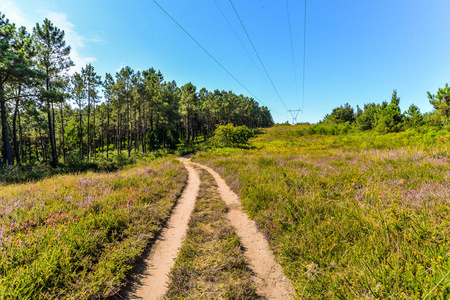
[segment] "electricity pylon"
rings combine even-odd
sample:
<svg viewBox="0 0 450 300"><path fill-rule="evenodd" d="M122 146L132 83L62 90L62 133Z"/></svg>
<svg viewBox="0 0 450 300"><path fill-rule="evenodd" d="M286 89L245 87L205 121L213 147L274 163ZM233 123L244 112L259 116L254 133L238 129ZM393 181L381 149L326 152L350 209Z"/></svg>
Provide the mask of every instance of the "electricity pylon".
<svg viewBox="0 0 450 300"><path fill-rule="evenodd" d="M300 109L296 109L298 110L289 110L287 111L291 114L292 118L292 125L298 124L297 123L297 119L299 112L303 111Z"/></svg>

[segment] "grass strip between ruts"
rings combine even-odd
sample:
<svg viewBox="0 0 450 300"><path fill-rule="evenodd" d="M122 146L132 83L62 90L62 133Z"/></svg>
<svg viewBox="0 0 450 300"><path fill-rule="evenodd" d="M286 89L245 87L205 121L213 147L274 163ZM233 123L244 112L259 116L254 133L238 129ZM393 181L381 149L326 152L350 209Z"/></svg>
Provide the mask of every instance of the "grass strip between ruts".
<svg viewBox="0 0 450 300"><path fill-rule="evenodd" d="M169 288L166 294L166 299L232 299L249 300L258 299L254 283L251 279L251 272L244 257L241 244L233 229L231 224L226 215L228 209L218 193L216 183L211 175L202 169L198 169L202 183L200 189L195 208L190 219L186 240L181 248L173 269L169 275L170 279Z"/></svg>

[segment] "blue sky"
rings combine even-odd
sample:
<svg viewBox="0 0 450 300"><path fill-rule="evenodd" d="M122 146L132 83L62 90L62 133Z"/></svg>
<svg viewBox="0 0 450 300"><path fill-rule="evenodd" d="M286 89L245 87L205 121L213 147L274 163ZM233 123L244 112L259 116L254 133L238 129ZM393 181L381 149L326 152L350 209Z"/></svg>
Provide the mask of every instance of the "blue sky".
<svg viewBox="0 0 450 300"><path fill-rule="evenodd" d="M450 59L450 20L448 16L450 1L439 0L376 0L308 0L307 8L305 99L302 105L302 91L304 0L288 0L291 24L297 85L295 80L285 0L233 0L234 4L275 86L288 109L304 108L297 121L317 122L334 108L347 102L354 107L390 99L393 89L397 89L402 110L406 110L412 103L418 105L422 112L432 111L425 92L435 92L449 81ZM152 67L162 72L166 80L175 80L179 86L191 81L198 89L205 87L209 90L231 90L239 94L252 96L207 55L151 1L86 0L1 0L0 11L16 25L25 25L30 32L35 24L47 17L58 27L65 30L67 43L72 46L71 57L76 64L72 72L80 69L87 63L92 63L99 74L112 73L127 65L138 71ZM291 119L262 68L228 0L156 0L170 14L237 79L272 111L275 122L284 122Z"/></svg>

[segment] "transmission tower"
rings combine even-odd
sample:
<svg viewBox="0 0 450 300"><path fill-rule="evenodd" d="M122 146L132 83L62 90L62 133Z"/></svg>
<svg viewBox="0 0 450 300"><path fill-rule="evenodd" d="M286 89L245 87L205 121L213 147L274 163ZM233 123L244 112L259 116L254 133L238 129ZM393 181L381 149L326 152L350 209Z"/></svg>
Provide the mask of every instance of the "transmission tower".
<svg viewBox="0 0 450 300"><path fill-rule="evenodd" d="M295 110L289 110L287 111L291 114L292 118L292 125L298 124L297 123L297 118L299 114L302 110L303 109L299 109Z"/></svg>

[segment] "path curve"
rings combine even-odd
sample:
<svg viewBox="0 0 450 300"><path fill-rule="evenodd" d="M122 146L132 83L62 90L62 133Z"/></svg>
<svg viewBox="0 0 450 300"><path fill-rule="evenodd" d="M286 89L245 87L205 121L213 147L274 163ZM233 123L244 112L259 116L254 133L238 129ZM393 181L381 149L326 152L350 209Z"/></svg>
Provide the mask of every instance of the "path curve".
<svg viewBox="0 0 450 300"><path fill-rule="evenodd" d="M218 185L219 193L229 209L228 216L237 233L245 249L244 253L255 275L253 279L256 283L257 293L269 299L279 299L281 300L292 299L293 289L289 280L283 273L280 265L276 262L267 242L262 233L258 230L255 222L249 218L247 214L243 212L239 198L229 187L219 174L210 168L206 166L196 163L191 163L206 170L214 177Z"/></svg>
<svg viewBox="0 0 450 300"><path fill-rule="evenodd" d="M187 231L189 218L194 208L200 185L200 179L198 174L191 165L188 164L188 159L184 158L178 159L183 162L188 172L188 182L172 213L165 229L161 232L160 236L155 243L149 255L144 261L144 265L148 266L145 271L148 275L141 280L141 284L137 287L130 299L138 299L153 300L160 299L167 292L168 275L172 268Z"/></svg>

